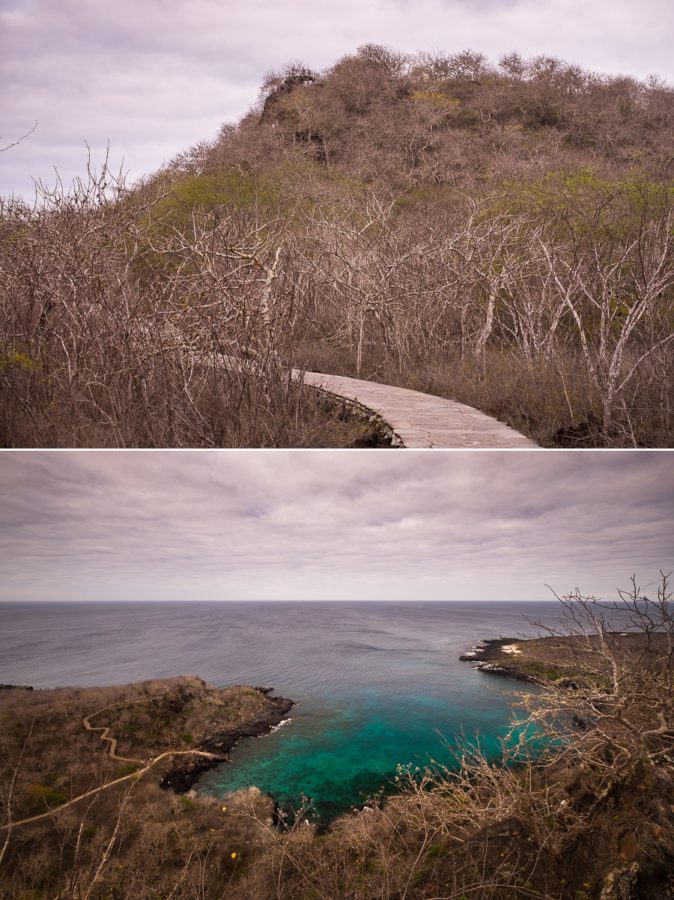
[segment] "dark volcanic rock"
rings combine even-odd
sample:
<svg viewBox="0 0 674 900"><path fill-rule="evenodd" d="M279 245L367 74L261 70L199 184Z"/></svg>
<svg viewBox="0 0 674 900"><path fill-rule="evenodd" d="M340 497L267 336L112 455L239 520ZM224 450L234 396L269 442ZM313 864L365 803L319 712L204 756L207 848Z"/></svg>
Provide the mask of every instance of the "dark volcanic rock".
<svg viewBox="0 0 674 900"><path fill-rule="evenodd" d="M260 737L267 734L275 728L295 705L293 701L283 697L267 697L274 707L266 715L233 729L217 732L200 743L197 749L215 754L215 758L211 758L195 756L192 760L175 764L173 769L161 780L160 787L172 790L177 793L184 793L191 789L203 773L227 761L229 753L241 739L249 737ZM258 689L267 696L271 689Z"/></svg>
<svg viewBox="0 0 674 900"><path fill-rule="evenodd" d="M460 660L474 662L477 670L485 673L509 678L528 683L539 684L539 679L520 669L515 661L505 660L502 648L510 644L523 643L522 638L500 638L483 640L471 650L459 657Z"/></svg>
<svg viewBox="0 0 674 900"><path fill-rule="evenodd" d="M204 757L196 757L188 763L182 763L166 774L160 782L160 788L170 789L179 794L185 793L191 789L203 773L217 766L226 761L226 757L213 759Z"/></svg>
<svg viewBox="0 0 674 900"><path fill-rule="evenodd" d="M280 101L282 97L290 95L294 90L309 87L323 87L315 73L308 69L298 69L288 73L281 83L276 86L266 98L259 122L263 124L275 122L284 117L284 112L280 106ZM289 113L285 112L286 118Z"/></svg>
<svg viewBox="0 0 674 900"><path fill-rule="evenodd" d="M540 683L538 679L520 670L514 665L504 665L500 664L483 662L478 664L476 668L480 671L485 673L509 678L528 683L536 684Z"/></svg>
<svg viewBox="0 0 674 900"><path fill-rule="evenodd" d="M601 427L601 423L597 416L591 415L588 421L582 422L576 426L562 427L554 434L554 442L557 446L566 447L596 447L602 431Z"/></svg>

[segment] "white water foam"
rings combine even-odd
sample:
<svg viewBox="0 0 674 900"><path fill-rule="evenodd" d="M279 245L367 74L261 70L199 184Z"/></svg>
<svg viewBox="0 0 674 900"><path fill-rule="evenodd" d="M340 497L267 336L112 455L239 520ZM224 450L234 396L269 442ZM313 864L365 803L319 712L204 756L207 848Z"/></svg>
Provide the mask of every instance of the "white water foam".
<svg viewBox="0 0 674 900"><path fill-rule="evenodd" d="M291 717L282 720L269 731L268 734L271 734L277 731L282 727L292 721Z"/></svg>

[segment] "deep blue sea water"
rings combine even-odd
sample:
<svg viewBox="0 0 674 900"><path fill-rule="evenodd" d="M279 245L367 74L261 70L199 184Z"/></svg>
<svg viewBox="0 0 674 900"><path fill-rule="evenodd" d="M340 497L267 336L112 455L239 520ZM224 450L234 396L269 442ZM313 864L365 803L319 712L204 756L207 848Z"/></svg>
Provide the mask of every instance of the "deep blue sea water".
<svg viewBox="0 0 674 900"><path fill-rule="evenodd" d="M325 819L360 803L380 787L390 784L398 764L424 767L431 760L448 763L458 741L479 736L494 751L511 718L512 692L522 685L479 673L457 657L480 639L503 636L521 637L539 632L533 622L558 622L562 611L557 603L418 603L72 603L0 604L0 683L27 683L39 687L111 684L191 673L219 686L240 683L269 686L298 703L288 724L262 739L244 741L233 751L232 762L204 776L199 789L221 796L233 789L255 785L273 794L285 807L296 807L303 795L311 798L318 813Z"/></svg>

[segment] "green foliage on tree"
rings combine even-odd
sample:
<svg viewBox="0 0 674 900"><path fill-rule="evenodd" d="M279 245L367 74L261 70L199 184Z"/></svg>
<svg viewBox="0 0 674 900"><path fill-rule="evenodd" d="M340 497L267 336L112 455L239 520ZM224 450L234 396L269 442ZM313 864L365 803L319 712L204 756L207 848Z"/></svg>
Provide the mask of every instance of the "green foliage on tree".
<svg viewBox="0 0 674 900"><path fill-rule="evenodd" d="M648 221L661 217L674 207L674 181L657 182L644 174L632 174L612 179L600 176L592 168L585 167L575 170L557 170L548 172L536 180L503 182L503 192L489 213L503 212L516 216L526 216L536 223L549 223L558 231L577 238L622 239Z"/></svg>

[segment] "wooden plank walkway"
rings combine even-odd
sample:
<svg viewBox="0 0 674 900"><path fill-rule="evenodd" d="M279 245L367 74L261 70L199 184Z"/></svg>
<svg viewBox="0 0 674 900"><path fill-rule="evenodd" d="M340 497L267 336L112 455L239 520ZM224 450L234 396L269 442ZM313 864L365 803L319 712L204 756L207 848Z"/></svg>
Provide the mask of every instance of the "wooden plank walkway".
<svg viewBox="0 0 674 900"><path fill-rule="evenodd" d="M354 400L379 415L396 434L405 448L539 448L537 444L514 429L483 413L464 404L416 391L348 377L311 372L305 372L304 378L305 383L349 400Z"/></svg>
<svg viewBox="0 0 674 900"><path fill-rule="evenodd" d="M292 369L292 377L299 379L303 377L306 384L364 406L380 417L399 439L398 445L407 448L457 448L540 449L539 445L516 430L470 406L443 398L404 388L342 376ZM211 357L198 359L202 364L221 366L230 370L253 375L260 374L261 370L255 361L217 354Z"/></svg>

